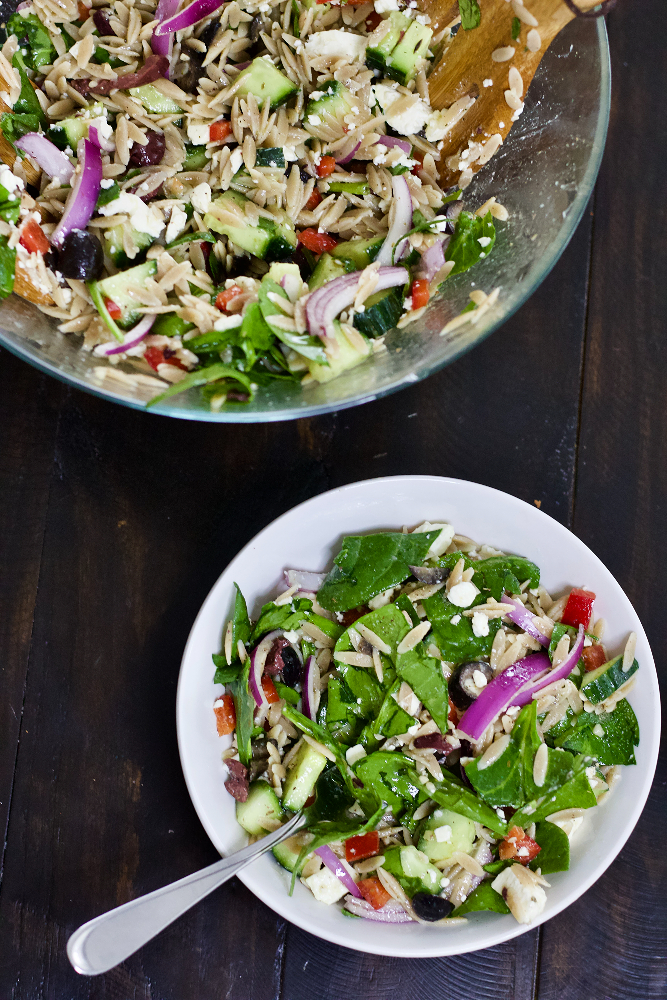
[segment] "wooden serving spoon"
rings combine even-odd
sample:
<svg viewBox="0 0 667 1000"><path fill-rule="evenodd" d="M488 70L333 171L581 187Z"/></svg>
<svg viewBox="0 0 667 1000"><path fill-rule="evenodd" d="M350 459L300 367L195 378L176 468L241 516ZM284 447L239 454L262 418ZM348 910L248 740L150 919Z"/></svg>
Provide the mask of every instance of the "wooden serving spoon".
<svg viewBox="0 0 667 1000"><path fill-rule="evenodd" d="M480 0L481 22L477 28L470 30L459 29L428 78L431 107L440 110L449 108L457 101L468 96L475 101L444 137L441 152L441 182L446 186L469 180L474 172L481 168L505 139L523 106L523 99L544 54L556 35L576 16L599 16L609 9L614 0L606 0L598 12L592 9L600 6L600 0L576 0L551 0L527 0L525 5L518 0ZM458 13L458 6L438 0L422 0L421 8L430 18L436 32L449 25ZM521 29L516 40L511 36L518 19ZM469 150L469 142L476 144Z"/></svg>

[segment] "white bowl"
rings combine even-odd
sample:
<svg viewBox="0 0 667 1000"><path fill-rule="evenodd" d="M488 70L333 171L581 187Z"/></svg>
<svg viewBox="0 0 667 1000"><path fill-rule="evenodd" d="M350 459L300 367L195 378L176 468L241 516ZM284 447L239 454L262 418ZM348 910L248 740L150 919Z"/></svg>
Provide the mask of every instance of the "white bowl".
<svg viewBox="0 0 667 1000"><path fill-rule="evenodd" d="M403 476L363 481L322 494L292 509L264 529L241 551L220 576L198 614L184 651L177 696L177 727L182 766L193 803L211 840L223 856L240 849L246 838L235 819L235 803L225 790L221 751L229 743L217 736L212 705L221 687L213 685L212 653L220 651L222 632L231 610L233 582L237 581L247 599L251 617L265 600L275 597L285 567L320 571L328 568L343 535L413 526L425 520L451 522L458 532L511 553L525 555L541 566L543 583L552 593L573 584L596 592L596 614L607 619L606 645L620 651L629 631L636 631L639 670L630 700L639 721L641 736L636 767L622 769L622 777L602 806L589 811L572 844L570 871L549 876L546 907L538 922L548 920L576 900L600 877L622 848L638 820L647 799L657 760L660 729L659 692L654 663L644 629L623 590L598 558L566 528L533 506L489 487L460 480L422 476ZM519 925L511 915L471 914L466 924L452 926L388 925L344 917L339 907L320 903L299 883L292 897L288 896L289 876L268 854L254 863L239 876L248 888L284 918L319 937L353 949L383 955L418 957L453 955L488 947L513 938L536 925Z"/></svg>

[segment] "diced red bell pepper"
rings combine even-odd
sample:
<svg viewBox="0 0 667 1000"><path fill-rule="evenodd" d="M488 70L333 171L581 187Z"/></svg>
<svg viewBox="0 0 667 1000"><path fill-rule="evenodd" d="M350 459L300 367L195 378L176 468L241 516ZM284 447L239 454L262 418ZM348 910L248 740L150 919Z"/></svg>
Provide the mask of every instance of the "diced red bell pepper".
<svg viewBox="0 0 667 1000"><path fill-rule="evenodd" d="M329 155L321 156L321 159L317 167L317 172L319 177L322 178L329 176L334 172L336 165L336 161L334 157Z"/></svg>
<svg viewBox="0 0 667 1000"><path fill-rule="evenodd" d="M584 648L580 657L583 659L585 672L589 672L596 669L607 661L606 653L602 645L598 644L594 644Z"/></svg>
<svg viewBox="0 0 667 1000"><path fill-rule="evenodd" d="M319 233L315 228L307 228L297 233L298 242L302 243L306 248L317 254L321 254L329 251L337 245L337 241L332 237L325 233Z"/></svg>
<svg viewBox="0 0 667 1000"><path fill-rule="evenodd" d="M236 719L235 708L233 698L231 694L224 694L220 700L223 703L214 705L214 711L216 718L217 731L219 736L228 735L232 733L236 727Z"/></svg>
<svg viewBox="0 0 667 1000"><path fill-rule="evenodd" d="M368 16L365 22L366 29L369 33L375 30L381 22L383 20L380 14L374 11Z"/></svg>
<svg viewBox="0 0 667 1000"><path fill-rule="evenodd" d="M370 832L348 838L345 842L346 861L350 863L374 856L379 853L379 835L377 831L370 831Z"/></svg>
<svg viewBox="0 0 667 1000"><path fill-rule="evenodd" d="M509 831L508 836L499 844L499 855L501 860L515 860L525 865L534 859L541 850L541 847L534 840L527 836L522 828L514 825Z"/></svg>
<svg viewBox="0 0 667 1000"><path fill-rule="evenodd" d="M412 300L412 309L415 310L427 305L430 297L429 281L423 279L413 281L411 292Z"/></svg>
<svg viewBox="0 0 667 1000"><path fill-rule="evenodd" d="M308 200L305 204L305 208L310 211L312 211L319 205L322 200L322 195L316 187L311 194Z"/></svg>
<svg viewBox="0 0 667 1000"><path fill-rule="evenodd" d="M262 677L261 683L264 694L269 704L272 704L279 701L279 695L271 678L266 675Z"/></svg>
<svg viewBox="0 0 667 1000"><path fill-rule="evenodd" d="M226 310L231 300L242 293L242 289L237 285L234 285L218 294L215 302L216 308L222 311Z"/></svg>
<svg viewBox="0 0 667 1000"><path fill-rule="evenodd" d="M163 349L152 346L146 348L143 356L145 361L156 371L158 371L158 366L165 363L186 370L186 366L176 357L165 357L165 353Z"/></svg>
<svg viewBox="0 0 667 1000"><path fill-rule="evenodd" d="M371 877L357 882L357 886L363 897L369 903L377 910L382 908L391 898L391 897L377 877Z"/></svg>
<svg viewBox="0 0 667 1000"><path fill-rule="evenodd" d="M588 628L592 614L592 610L596 595L594 592L587 591L580 588L574 588L570 594L561 618L561 623L570 626L577 628L581 624L586 629Z"/></svg>
<svg viewBox="0 0 667 1000"><path fill-rule="evenodd" d="M22 228L19 242L29 253L38 252L44 254L48 252L50 248L49 241L38 223L33 219L29 219Z"/></svg>
<svg viewBox="0 0 667 1000"><path fill-rule="evenodd" d="M105 298L104 301L105 306L110 317L114 320L120 319L122 315L122 311L119 305L118 305L112 300L108 298Z"/></svg>
<svg viewBox="0 0 667 1000"><path fill-rule="evenodd" d="M221 141L227 138L232 132L232 127L229 121L224 119L212 123L210 127L209 136L211 142Z"/></svg>

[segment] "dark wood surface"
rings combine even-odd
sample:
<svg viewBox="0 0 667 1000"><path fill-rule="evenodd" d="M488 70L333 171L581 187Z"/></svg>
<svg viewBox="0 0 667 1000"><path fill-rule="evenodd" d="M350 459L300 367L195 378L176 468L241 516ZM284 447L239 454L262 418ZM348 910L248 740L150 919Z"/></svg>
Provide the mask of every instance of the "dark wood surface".
<svg viewBox="0 0 667 1000"><path fill-rule="evenodd" d="M216 859L190 802L178 761L174 716L176 682L184 642L198 607L225 564L260 528L293 505L333 486L372 476L409 472L450 475L479 481L532 501L575 531L616 574L644 621L661 671L665 669L664 561L667 541L667 259L664 89L667 84L664 0L622 0L608 19L614 71L612 118L605 161L590 209L554 272L517 316L474 352L427 381L365 407L298 423L230 427L197 425L125 410L63 386L0 352L0 815L3 826L0 898L0 998L11 1000L423 1000L663 1000L667 997L667 815L664 760L640 824L617 860L595 886L559 917L503 946L454 959L406 960L368 956L331 946L280 920L236 881L225 886L121 967L95 980L78 977L66 962L65 941L79 922Z"/></svg>

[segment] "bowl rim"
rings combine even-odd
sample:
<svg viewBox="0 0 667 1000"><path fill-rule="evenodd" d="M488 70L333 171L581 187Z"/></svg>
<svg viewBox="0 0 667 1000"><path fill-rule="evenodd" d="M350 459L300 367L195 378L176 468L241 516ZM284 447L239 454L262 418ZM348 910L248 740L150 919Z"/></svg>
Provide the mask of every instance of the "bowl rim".
<svg viewBox="0 0 667 1000"><path fill-rule="evenodd" d="M460 358L486 339L512 317L542 283L554 267L576 231L592 192L601 165L609 122L611 103L611 74L610 51L604 18L598 18L596 24L600 63L600 100L596 129L586 170L574 198L556 238L540 259L540 266L533 272L529 285L522 287L505 312L481 329L480 336L471 342L462 344L452 355L433 364L418 365L410 375L400 377L376 391L362 391L342 401L308 405L281 410L215 412L205 409L170 408L168 403L146 409L146 402L126 398L111 390L96 386L75 375L65 373L49 361L36 357L19 343L6 340L0 327L0 345L32 366L64 383L103 399L140 411L179 419L210 423L231 424L269 423L311 417L352 408L392 394L439 371Z"/></svg>
<svg viewBox="0 0 667 1000"><path fill-rule="evenodd" d="M198 628L210 603L215 604L222 578L257 548L268 533L279 530L282 524L312 504L335 498L339 502L352 499L355 490L393 488L401 486L414 488L426 483L439 483L442 487L469 488L483 492L491 508L495 497L518 504L519 511L545 525L546 531L567 540L587 556L609 580L609 585L620 593L639 642L645 644L646 653L642 655L642 667L651 692L650 731L641 735L648 764L638 775L632 790L639 793L625 813L621 829L616 831L613 843L601 858L590 857L590 870L560 901L555 903L536 920L527 925L517 923L494 930L494 925L479 926L483 941L451 946L445 934L440 939L425 937L419 945L401 950L394 941L386 945L343 939L336 932L317 927L295 909L286 893L268 901L260 892L248 870L239 873L240 880L276 913L308 932L337 945L372 954L419 958L463 954L501 944L529 931L556 916L582 896L603 874L619 854L633 831L644 808L653 783L659 752L661 727L660 696L654 658L643 626L624 590L599 557L576 535L551 516L513 495L479 483L450 477L407 474L366 479L325 491L285 511L254 536L227 565L211 588L195 619L183 652L176 697L176 718L179 755L186 785L199 819L217 850L224 856L216 827L209 819L205 802L199 792L195 775L190 771L188 747L185 734L187 719L186 664L197 641ZM337 537L334 523L330 537L332 541ZM380 521L382 503L377 502Z"/></svg>

